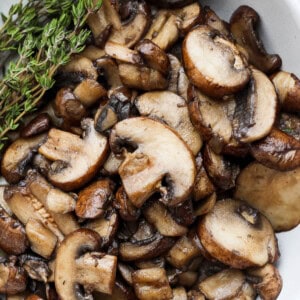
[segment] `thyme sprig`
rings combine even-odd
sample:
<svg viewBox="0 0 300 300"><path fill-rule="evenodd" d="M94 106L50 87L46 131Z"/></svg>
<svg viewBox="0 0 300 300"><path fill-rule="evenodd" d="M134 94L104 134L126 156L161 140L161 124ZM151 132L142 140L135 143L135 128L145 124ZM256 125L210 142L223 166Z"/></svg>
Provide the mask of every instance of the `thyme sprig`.
<svg viewBox="0 0 300 300"><path fill-rule="evenodd" d="M11 8L7 17L3 17L4 21L4 25L0 30L5 36L5 41L0 46L0 51L16 50L18 54L18 59L10 61L6 73L0 83L0 149L2 149L7 138L7 133L18 128L20 120L28 113L34 111L47 90L51 88L55 82L53 78L58 68L67 63L73 54L79 53L84 49L86 41L90 34L89 30L83 28L89 15L99 9L102 1L84 0L73 1L67 0L44 0L46 1L29 0L28 4L23 6L22 1ZM57 13L60 8L59 18L52 18L52 14ZM42 28L36 28L40 21L44 24ZM31 8L38 9L34 15ZM23 28L26 24L30 25L27 29ZM42 2L46 6L41 6Z"/></svg>

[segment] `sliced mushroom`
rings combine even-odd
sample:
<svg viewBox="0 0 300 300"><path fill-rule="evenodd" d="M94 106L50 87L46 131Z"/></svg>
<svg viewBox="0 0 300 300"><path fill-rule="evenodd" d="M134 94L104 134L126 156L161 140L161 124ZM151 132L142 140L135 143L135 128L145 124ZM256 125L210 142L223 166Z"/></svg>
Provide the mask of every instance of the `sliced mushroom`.
<svg viewBox="0 0 300 300"><path fill-rule="evenodd" d="M103 166L104 171L108 173L108 175L114 175L118 173L118 170L123 160L123 159L118 157L112 152L111 152Z"/></svg>
<svg viewBox="0 0 300 300"><path fill-rule="evenodd" d="M277 123L278 129L286 133L287 134L292 136L299 141L300 141L300 118L295 115L290 114L282 113L278 121L278 125Z"/></svg>
<svg viewBox="0 0 300 300"><path fill-rule="evenodd" d="M221 155L215 154L207 144L204 149L203 160L203 165L210 177L214 184L218 187L223 190L228 190L234 187L236 179L240 171L239 165L225 157Z"/></svg>
<svg viewBox="0 0 300 300"><path fill-rule="evenodd" d="M147 67L128 64L123 63L119 65L119 74L122 82L125 86L133 89L149 91L154 90L162 90L168 87L168 80L161 73L156 70Z"/></svg>
<svg viewBox="0 0 300 300"><path fill-rule="evenodd" d="M0 184L0 209L3 209L5 213L9 215L10 216L12 216L13 213L9 207L5 199L4 198L4 192L6 187L5 185L1 186Z"/></svg>
<svg viewBox="0 0 300 300"><path fill-rule="evenodd" d="M200 135L193 126L190 120L187 106L185 100L176 94L169 91L163 91L161 92L152 92L146 93L140 96L136 99L135 104L140 114L143 116L161 120L175 130L187 144L195 156L198 153L202 145L202 141Z"/></svg>
<svg viewBox="0 0 300 300"><path fill-rule="evenodd" d="M250 78L250 73L246 63L235 45L225 38L217 31L205 25L201 25L188 33L183 43L183 60L185 69L190 81L205 93L213 97L222 97L239 91L246 85Z"/></svg>
<svg viewBox="0 0 300 300"><path fill-rule="evenodd" d="M182 236L169 251L166 257L168 262L173 266L179 269L183 269L182 268L187 266L191 261L193 258L201 256L201 252L197 246L189 236Z"/></svg>
<svg viewBox="0 0 300 300"><path fill-rule="evenodd" d="M169 210L171 214L173 219L179 224L185 226L189 226L194 223L196 217L194 213L193 202L191 198L188 199L179 205L173 207L169 207L168 210Z"/></svg>
<svg viewBox="0 0 300 300"><path fill-rule="evenodd" d="M104 162L106 157L108 145L107 140L104 136L95 131L93 121L92 119L84 119L82 122L82 127L85 132L83 139L73 134L56 129L51 129L49 132L47 141L39 149L39 153L43 155L47 158L52 161L51 169L48 174L49 179L53 185L58 187L65 191L69 191L80 187L90 180L94 176L98 169Z"/></svg>
<svg viewBox="0 0 300 300"><path fill-rule="evenodd" d="M263 139L251 145L251 152L255 159L262 164L270 168L276 169L280 171L287 171L292 170L300 166L300 141L296 140L291 136L275 128L273 128L269 135Z"/></svg>
<svg viewBox="0 0 300 300"><path fill-rule="evenodd" d="M60 298L73 300L77 299L81 299L88 295L93 291L111 294L114 286L116 273L117 259L115 256L108 255L98 252L92 252L99 249L100 243L100 236L95 232L88 229L80 229L67 236L58 249L57 253L55 271L55 286ZM81 291L79 285L83 286L84 292Z"/></svg>
<svg viewBox="0 0 300 300"><path fill-rule="evenodd" d="M146 65L155 70L156 70L165 75L168 73L169 69L169 59L166 53L158 46L150 40L149 39L145 39L143 40L137 44L136 49L141 55L146 64Z"/></svg>
<svg viewBox="0 0 300 300"><path fill-rule="evenodd" d="M214 205L215 205L217 200L217 196L216 193L212 193L211 195L201 201L197 207L195 209L195 215L197 216L201 216L206 214L213 209Z"/></svg>
<svg viewBox="0 0 300 300"><path fill-rule="evenodd" d="M39 221L35 219L29 219L29 220L26 225L26 234L30 243L32 251L38 254L47 259L50 258L56 246L57 242L57 237L47 228Z"/></svg>
<svg viewBox="0 0 300 300"><path fill-rule="evenodd" d="M280 68L282 63L281 58L277 55L271 55L267 53L263 45L263 43L260 39L257 32L256 33L256 28L259 22L259 16L257 12L249 6L243 5L238 8L232 15L230 21L230 29L237 43L244 47L247 52L249 56L249 62L257 68L266 73L271 73Z"/></svg>
<svg viewBox="0 0 300 300"><path fill-rule="evenodd" d="M249 143L265 137L270 132L275 121L277 109L277 97L275 89L272 83L265 74L258 70L251 68L252 78L248 87L238 95L237 104L233 123L234 127L234 136L240 141L244 143Z"/></svg>
<svg viewBox="0 0 300 300"><path fill-rule="evenodd" d="M184 287L177 287L172 290L173 294L173 296L172 300L188 300L186 290L185 291Z"/></svg>
<svg viewBox="0 0 300 300"><path fill-rule="evenodd" d="M25 291L27 283L27 277L25 272L23 268L18 266L16 266L16 257L11 256L6 262L5 259L1 258L0 267L0 293L4 293L6 295L14 295L22 292Z"/></svg>
<svg viewBox="0 0 300 300"><path fill-rule="evenodd" d="M292 171L282 172L268 168L258 163L252 163L241 172L237 180L235 195L236 197L245 201L250 205L257 209L269 219L275 231L284 231L289 230L296 226L300 223L300 205L299 201L300 193L300 167Z"/></svg>
<svg viewBox="0 0 300 300"><path fill-rule="evenodd" d="M156 5L160 7L167 8L180 8L185 6L195 1L196 0L163 0L158 2L155 0L149 0L149 2L151 2Z"/></svg>
<svg viewBox="0 0 300 300"><path fill-rule="evenodd" d="M270 78L273 83L277 92L280 104L282 109L286 111L293 112L300 112L300 79L294 74L282 71L280 71Z"/></svg>
<svg viewBox="0 0 300 300"><path fill-rule="evenodd" d="M116 153L121 151L122 147L128 145L134 145L136 150L132 153L126 153L124 160L119 168L119 172L126 192L129 198L136 207L141 207L144 202L155 192L159 190L163 193L163 201L170 206L174 206L185 201L191 191L194 183L195 175L195 162L192 154L182 140L168 127L156 121L142 117L120 121L113 129L110 138L111 149ZM164 177L168 185L168 188L162 186L162 181ZM178 161L185 161L184 165L177 164Z"/></svg>
<svg viewBox="0 0 300 300"><path fill-rule="evenodd" d="M168 56L170 64L169 77L169 81L168 90L176 94L180 94L178 92L178 83L179 73L182 68L182 67L181 63L177 57L171 54L168 54ZM182 96L181 94L180 96ZM185 97L184 99L186 99Z"/></svg>
<svg viewBox="0 0 300 300"><path fill-rule="evenodd" d="M8 215L4 209L0 205L0 249L4 251L8 254L18 255L24 253L28 246L28 240L26 236L24 228L21 223L12 217Z"/></svg>
<svg viewBox="0 0 300 300"><path fill-rule="evenodd" d="M134 64L140 65L143 64L143 60L141 56L137 50L134 50L130 49L123 45L112 42L107 42L105 45L105 50L106 54L115 59L121 62L129 63Z"/></svg>
<svg viewBox="0 0 300 300"><path fill-rule="evenodd" d="M168 50L171 46L175 44L179 37L179 30L177 22L177 17L173 14L168 11L164 10L160 10L156 15L149 30L146 35L145 38L150 40L163 50Z"/></svg>
<svg viewBox="0 0 300 300"><path fill-rule="evenodd" d="M177 236L183 236L187 232L187 228L177 223L172 217L172 216L166 207L155 199L152 201L148 202L143 210L144 215L146 220L151 224L153 224L159 233L164 236L176 237Z"/></svg>
<svg viewBox="0 0 300 300"><path fill-rule="evenodd" d="M118 262L118 270L120 273L123 279L131 286L133 285L132 278L132 273L134 272L134 268L129 265L125 264L121 262Z"/></svg>
<svg viewBox="0 0 300 300"><path fill-rule="evenodd" d="M142 300L148 300L155 299L168 300L172 298L172 290L170 286L166 275L166 271L161 268L152 268L148 269L144 269L133 272L132 277L133 284L137 297Z"/></svg>
<svg viewBox="0 0 300 300"><path fill-rule="evenodd" d="M183 286L187 288L192 288L190 287L194 286L197 281L198 277L198 273L193 271L186 271L181 273L177 275L178 279L178 285L179 285Z"/></svg>
<svg viewBox="0 0 300 300"><path fill-rule="evenodd" d="M195 290L190 290L187 295L188 295L188 300L205 300L205 296L199 291Z"/></svg>
<svg viewBox="0 0 300 300"><path fill-rule="evenodd" d="M105 56L105 52L104 50L92 45L88 45L80 54L80 55L89 59L92 61L94 61L101 58L101 57Z"/></svg>
<svg viewBox="0 0 300 300"><path fill-rule="evenodd" d="M281 291L282 287L282 280L278 270L277 271L276 267L271 264L267 264L261 268L251 269L246 272L252 277L257 278L258 278L258 282L254 284L254 288L255 287L258 293L263 300L276 300L279 295Z"/></svg>
<svg viewBox="0 0 300 300"><path fill-rule="evenodd" d="M17 183L24 178L28 169L28 165L32 159L35 153L39 147L46 139L46 135L44 134L31 138L20 138L13 142L6 150L3 156L1 164L1 173L6 180L11 184Z"/></svg>
<svg viewBox="0 0 300 300"><path fill-rule="evenodd" d="M86 218L91 219L102 216L105 212L108 205L111 202L115 185L113 181L109 179L103 179L96 181L79 192L75 210L77 216L81 218Z"/></svg>
<svg viewBox="0 0 300 300"><path fill-rule="evenodd" d="M86 107L89 107L93 105L101 98L105 96L106 96L107 92L103 86L95 80L91 79L86 79L77 85L73 92L75 97Z"/></svg>
<svg viewBox="0 0 300 300"><path fill-rule="evenodd" d="M118 215L114 210L108 209L107 208L105 215L102 216L96 219L90 221L86 224L86 228L93 230L98 233L101 238L101 247L105 247L109 246L112 242L117 232L119 223L119 219Z"/></svg>
<svg viewBox="0 0 300 300"><path fill-rule="evenodd" d="M161 268L165 268L166 266L166 261L164 256L160 256L162 257L157 257L150 260L138 261L135 262L135 267L136 265L139 269L152 268L157 267Z"/></svg>
<svg viewBox="0 0 300 300"><path fill-rule="evenodd" d="M33 118L29 123L28 122L24 128L23 127L20 134L22 138L27 138L35 136L39 134L41 134L49 130L50 129L51 121L50 116L46 113L42 113Z"/></svg>
<svg viewBox="0 0 300 300"><path fill-rule="evenodd" d="M212 300L216 299L220 300L231 299L237 299L237 297L241 291L246 280L245 276L241 271L232 269L228 269L220 272L207 278L200 283L199 286L200 291L204 294L207 299Z"/></svg>
<svg viewBox="0 0 300 300"><path fill-rule="evenodd" d="M269 262L274 262L278 257L278 250L277 241L271 225L267 219L255 209L240 201L229 199L217 201L213 209L207 214L203 218L200 222L198 228L198 233L201 243L206 250L214 258L234 268L241 269L254 266L262 266Z"/></svg>

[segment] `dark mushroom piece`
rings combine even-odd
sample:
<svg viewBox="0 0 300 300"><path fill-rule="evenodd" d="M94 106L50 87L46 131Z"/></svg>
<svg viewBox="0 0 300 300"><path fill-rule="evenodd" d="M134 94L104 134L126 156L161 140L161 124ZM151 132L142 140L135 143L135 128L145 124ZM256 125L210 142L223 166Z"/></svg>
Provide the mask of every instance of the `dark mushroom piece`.
<svg viewBox="0 0 300 300"><path fill-rule="evenodd" d="M278 247L276 238L272 226L265 216L264 216L255 209L240 201L229 199L217 201L213 209L200 220L198 228L198 234L202 245L209 254L216 259L234 268L242 269L250 267L262 266L269 262L272 263L278 258ZM241 236L246 238L240 239Z"/></svg>
<svg viewBox="0 0 300 300"><path fill-rule="evenodd" d="M150 0L148 1L160 7L167 8L180 8L190 4L194 2L196 0L163 0L158 2L155 0Z"/></svg>
<svg viewBox="0 0 300 300"><path fill-rule="evenodd" d="M259 21L259 16L257 12L252 8L248 6L244 5L238 8L232 15L230 21L230 30L238 44L242 46L247 52L249 56L249 62L257 68L265 73L271 73L280 68L282 63L281 58L277 55L273 54L273 55L268 54L265 49L262 42L259 37L256 31Z"/></svg>
<svg viewBox="0 0 300 300"><path fill-rule="evenodd" d="M206 25L201 25L188 33L183 43L183 63L189 80L203 92L210 96L222 98L223 96L238 92L246 85L250 78L250 72L244 59L234 44L224 37L216 30Z"/></svg>
<svg viewBox="0 0 300 300"><path fill-rule="evenodd" d="M300 169L299 167L292 171L281 172L264 166L256 162L249 165L241 171L236 183L235 197L247 202L248 204L257 209L269 219L275 231L284 231L292 229L300 223L300 205L299 201L300 191Z"/></svg>
<svg viewBox="0 0 300 300"><path fill-rule="evenodd" d="M149 269L144 269L133 272L132 277L133 284L135 292L138 298L142 300L148 300L155 299L168 300L172 298L172 290L170 286L166 275L166 271L161 268L151 268Z"/></svg>
<svg viewBox="0 0 300 300"><path fill-rule="evenodd" d="M184 99L174 93L167 91L163 91L161 92L151 92L145 93L140 96L136 99L135 104L139 112L142 116L149 117L155 119L161 120L175 130L187 144L195 156L198 153L202 145L202 141L200 136L192 124L190 120L188 108L186 103Z"/></svg>
<svg viewBox="0 0 300 300"><path fill-rule="evenodd" d="M200 291L196 290L191 290L187 293L188 299L189 300L205 300L205 297Z"/></svg>
<svg viewBox="0 0 300 300"><path fill-rule="evenodd" d="M67 236L58 249L57 253L55 269L55 286L60 298L73 300L85 298L85 295L90 297L90 293L94 291L111 294L114 286L116 273L117 261L117 257L98 252L94 252L100 248L100 239L101 239L97 233L89 229L80 229ZM83 292L80 288L80 284L83 288Z"/></svg>
<svg viewBox="0 0 300 300"><path fill-rule="evenodd" d="M82 127L85 132L83 139L73 134L53 128L49 132L47 141L39 149L39 153L43 155L47 158L52 161L51 168L48 174L48 178L53 185L60 188L65 191L69 191L82 186L90 180L95 174L100 166L104 163L108 149L107 139L102 135L97 132L94 128L93 119L85 119L81 122Z"/></svg>
<svg viewBox="0 0 300 300"><path fill-rule="evenodd" d="M299 141L300 141L300 118L295 115L285 113L281 113L278 121L276 125L278 129L286 133L287 134L292 136Z"/></svg>
<svg viewBox="0 0 300 300"><path fill-rule="evenodd" d="M267 167L275 169L281 171L287 171L292 170L300 166L300 142L291 136L275 128L273 128L268 136L261 140L256 142L251 145L251 153L256 160Z"/></svg>
<svg viewBox="0 0 300 300"><path fill-rule="evenodd" d="M300 79L294 74L282 71L280 71L271 77L271 79L277 92L280 105L283 110L288 111L293 113L300 112Z"/></svg>
<svg viewBox="0 0 300 300"><path fill-rule="evenodd" d="M45 132L49 130L51 125L51 120L50 116L46 113L42 113L38 115L28 123L27 123L25 127L23 127L20 133L20 136L23 138L27 138L32 137Z"/></svg>
<svg viewBox="0 0 300 300"><path fill-rule="evenodd" d="M138 117L124 120L115 125L111 133L110 140L111 149L116 153L120 153L127 145L134 145L135 151L131 153L126 153L124 160L119 168L119 172L126 192L132 203L137 207L141 207L150 196L157 191L161 191L162 195L162 200L169 206L174 206L185 201L193 187L195 176L195 163L193 155L182 140L167 126L159 122L143 117ZM161 185L164 177L168 185L167 188ZM177 161L184 161L185 165L179 165Z"/></svg>
<svg viewBox="0 0 300 300"><path fill-rule="evenodd" d="M19 221L12 217L8 215L4 209L0 205L0 249L4 251L8 254L18 255L24 253L28 247L29 243L23 226Z"/></svg>
<svg viewBox="0 0 300 300"><path fill-rule="evenodd" d="M1 173L6 180L10 183L13 184L17 183L26 176L27 169L29 164L33 158L39 147L45 140L47 136L46 134L42 134L35 137L29 138L23 139L25 138L20 138L13 142L6 150L3 156L1 163Z"/></svg>

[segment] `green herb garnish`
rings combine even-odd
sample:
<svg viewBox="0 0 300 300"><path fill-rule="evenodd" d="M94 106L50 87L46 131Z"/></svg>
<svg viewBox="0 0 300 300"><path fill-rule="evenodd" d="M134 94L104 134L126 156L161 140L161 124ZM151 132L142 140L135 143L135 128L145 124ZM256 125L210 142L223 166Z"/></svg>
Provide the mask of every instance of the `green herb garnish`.
<svg viewBox="0 0 300 300"><path fill-rule="evenodd" d="M70 1L72 0L29 0L25 5L21 1L11 7L7 17L2 14L2 18L4 23L0 30L1 41L0 44L0 64L2 59L6 58L13 52L18 54L18 60L11 60L4 76L0 82L0 150L2 149L7 138L7 133L18 128L21 119L28 113L34 111L37 105L44 95L46 91L52 87L55 82L53 78L58 68L68 62L73 54L79 53L84 49L87 38L90 36L90 31L84 28L85 23L89 15L93 13L100 8L102 1L84 0Z"/></svg>

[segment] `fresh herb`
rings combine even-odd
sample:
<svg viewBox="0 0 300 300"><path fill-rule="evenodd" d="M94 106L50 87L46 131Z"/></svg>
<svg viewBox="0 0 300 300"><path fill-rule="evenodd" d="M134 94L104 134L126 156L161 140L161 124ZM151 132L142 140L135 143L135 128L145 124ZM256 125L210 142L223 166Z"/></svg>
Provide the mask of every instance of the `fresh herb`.
<svg viewBox="0 0 300 300"><path fill-rule="evenodd" d="M47 90L51 88L55 83L53 78L58 68L67 63L73 54L79 53L84 49L86 41L91 32L83 27L89 15L93 13L100 8L102 1L84 0L73 1L69 0L29 0L25 5L21 2L11 7L7 17L2 14L2 18L4 23L0 30L1 41L0 44L0 56L12 51L16 51L19 59L10 61L5 74L0 83L0 149L2 149L7 138L7 133L18 128L21 119L28 113L34 111Z"/></svg>

